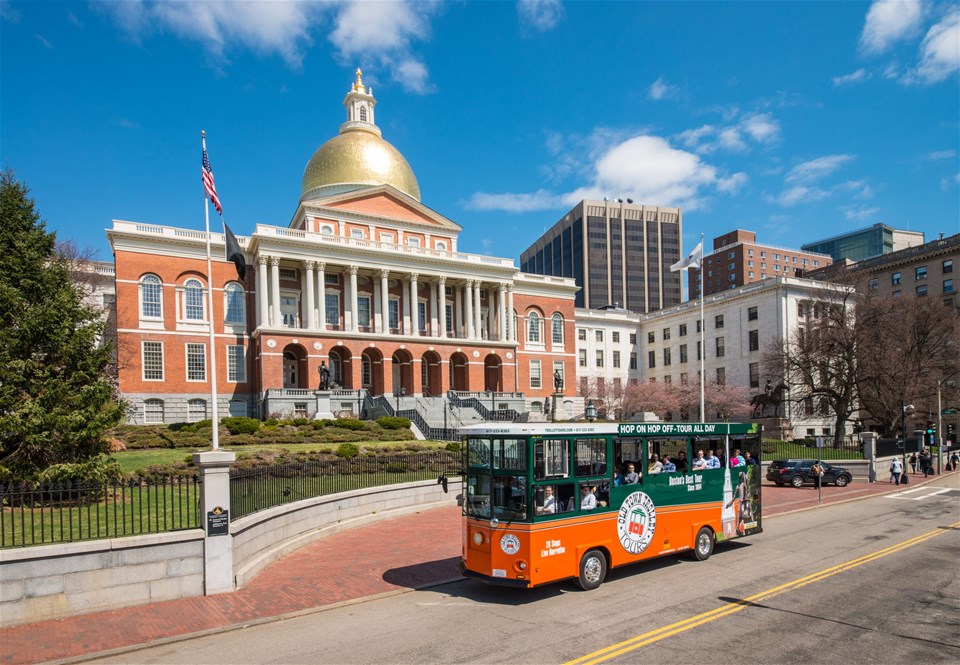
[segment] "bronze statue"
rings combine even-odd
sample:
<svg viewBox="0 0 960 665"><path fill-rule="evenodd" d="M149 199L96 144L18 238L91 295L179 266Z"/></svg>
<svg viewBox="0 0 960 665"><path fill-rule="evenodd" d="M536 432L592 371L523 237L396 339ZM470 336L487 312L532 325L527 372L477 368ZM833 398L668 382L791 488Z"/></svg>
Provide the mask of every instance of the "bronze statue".
<svg viewBox="0 0 960 665"><path fill-rule="evenodd" d="M321 364L319 368L320 379L320 383L319 390L330 390L330 373L328 368L325 363L325 361L321 361Z"/></svg>
<svg viewBox="0 0 960 665"><path fill-rule="evenodd" d="M771 388L771 384L768 380L765 387L765 392L754 395L751 399L750 404L753 408L752 418L757 418L759 413L759 417L765 417L767 407L772 405L774 410L773 417L778 417L780 405L783 400L783 394L787 387L785 383L781 382L775 387Z"/></svg>
<svg viewBox="0 0 960 665"><path fill-rule="evenodd" d="M554 375L554 380L555 392L559 392L562 391L563 385L563 380L559 370L555 370Z"/></svg>

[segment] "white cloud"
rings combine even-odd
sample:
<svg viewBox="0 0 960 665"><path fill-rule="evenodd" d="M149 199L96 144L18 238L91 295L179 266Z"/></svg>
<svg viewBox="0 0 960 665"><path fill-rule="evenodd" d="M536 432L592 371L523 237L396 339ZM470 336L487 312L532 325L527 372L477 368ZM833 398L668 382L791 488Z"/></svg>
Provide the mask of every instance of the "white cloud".
<svg viewBox="0 0 960 665"><path fill-rule="evenodd" d="M67 11L67 18L70 23L76 27L80 29L85 29L84 25L74 12L70 11Z"/></svg>
<svg viewBox="0 0 960 665"><path fill-rule="evenodd" d="M920 59L916 68L907 73L904 80L908 83L931 84L942 81L960 69L960 10L955 9L944 17L940 22L931 27L924 38L920 48Z"/></svg>
<svg viewBox="0 0 960 665"><path fill-rule="evenodd" d="M676 137L682 144L691 149L696 149L700 146L704 139L714 134L716 130L714 126L710 125L704 125L695 129L686 130L678 134Z"/></svg>
<svg viewBox="0 0 960 665"><path fill-rule="evenodd" d="M862 206L853 208L854 207L843 208L846 220L864 221L874 217L881 211L879 207L868 208Z"/></svg>
<svg viewBox="0 0 960 665"><path fill-rule="evenodd" d="M779 138L780 132L780 127L779 122L774 119L768 113L757 113L745 117L741 120L740 125L741 129L757 142L762 143L770 143L775 141Z"/></svg>
<svg viewBox="0 0 960 665"><path fill-rule="evenodd" d="M860 50L867 55L881 54L890 48L895 42L915 36L920 29L923 13L922 3L918 0L878 0L871 5L868 11L860 41Z"/></svg>
<svg viewBox="0 0 960 665"><path fill-rule="evenodd" d="M947 159L951 159L957 156L957 151L952 149L946 149L948 150L935 151L928 153L924 158L929 161L937 161Z"/></svg>
<svg viewBox="0 0 960 665"><path fill-rule="evenodd" d="M747 150L747 144L744 142L739 127L726 127L719 131L717 137L717 147L736 152L743 152Z"/></svg>
<svg viewBox="0 0 960 665"><path fill-rule="evenodd" d="M46 48L50 50L54 49L52 43L43 36L39 34L34 35L38 41Z"/></svg>
<svg viewBox="0 0 960 665"><path fill-rule="evenodd" d="M542 32L553 28L565 17L565 10L561 0L518 0L516 7L522 27L531 27Z"/></svg>
<svg viewBox="0 0 960 665"><path fill-rule="evenodd" d="M675 97L678 91L678 87L665 83L662 76L651 84L648 90L649 97L654 100L660 100Z"/></svg>
<svg viewBox="0 0 960 665"><path fill-rule="evenodd" d="M862 82L870 78L870 74L863 68L861 68L849 74L835 77L832 80L834 87L854 84Z"/></svg>
<svg viewBox="0 0 960 665"><path fill-rule="evenodd" d="M705 162L696 154L672 147L665 138L640 133L617 143L608 143L592 165L592 169L583 176L588 183L571 191L557 194L543 189L532 193L475 193L465 205L471 209L523 212L555 209L574 205L582 199L601 199L605 197L631 198L638 202L682 207L689 211L703 206L711 191L728 194L733 193L747 181L747 175L741 172L730 175L721 174L718 168Z"/></svg>
<svg viewBox="0 0 960 665"><path fill-rule="evenodd" d="M555 209L563 206L563 202L560 196L541 189L532 193L497 193L475 192L465 204L466 209L483 211L498 210L508 212L521 213Z"/></svg>
<svg viewBox="0 0 960 665"><path fill-rule="evenodd" d="M953 177L945 177L941 179L941 189L945 191L949 189L952 185L960 185L960 173L956 173Z"/></svg>
<svg viewBox="0 0 960 665"><path fill-rule="evenodd" d="M19 22L21 15L18 10L13 7L9 0L0 0L0 19L15 23Z"/></svg>
<svg viewBox="0 0 960 665"><path fill-rule="evenodd" d="M776 197L768 197L769 201L785 207L791 207L803 203L810 203L824 199L830 195L828 191L815 187L809 187L801 185L797 185L787 189L782 192Z"/></svg>
<svg viewBox="0 0 960 665"><path fill-rule="evenodd" d="M244 48L263 55L278 54L291 68L300 68L307 49L313 44L313 34L323 31L335 48L338 61L348 64L376 65L389 71L391 77L409 90L422 93L429 90L427 66L412 53L412 42L430 37L430 18L440 5L432 1L367 2L360 0L324 3L301 2L290 0L235 2L224 0L208 0L204 2L114 2L93 5L109 15L115 23L129 38L138 43L152 34L167 31L181 38L200 42L217 65L227 63L229 51Z"/></svg>
<svg viewBox="0 0 960 665"><path fill-rule="evenodd" d="M824 177L834 172L844 164L854 159L853 155L838 154L836 155L830 155L818 158L799 164L791 169L788 173L785 179L787 183L796 182L812 182Z"/></svg>

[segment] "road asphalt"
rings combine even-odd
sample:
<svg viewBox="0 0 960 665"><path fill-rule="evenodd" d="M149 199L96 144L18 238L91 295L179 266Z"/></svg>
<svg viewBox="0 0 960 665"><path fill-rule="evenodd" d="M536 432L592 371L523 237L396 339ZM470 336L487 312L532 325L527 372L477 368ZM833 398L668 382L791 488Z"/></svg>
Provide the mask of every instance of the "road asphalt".
<svg viewBox="0 0 960 665"><path fill-rule="evenodd" d="M245 586L232 593L182 599L17 626L0 630L0 665L45 662L74 662L96 655L113 654L316 612L387 595L403 593L461 579L458 569L460 556L461 511L457 506L433 509L341 532L304 547L268 567ZM843 488L823 487L821 505L816 488L779 487L764 482L764 519L824 505L861 499L901 489L886 482L853 484ZM911 489L931 481L918 475L911 478Z"/></svg>

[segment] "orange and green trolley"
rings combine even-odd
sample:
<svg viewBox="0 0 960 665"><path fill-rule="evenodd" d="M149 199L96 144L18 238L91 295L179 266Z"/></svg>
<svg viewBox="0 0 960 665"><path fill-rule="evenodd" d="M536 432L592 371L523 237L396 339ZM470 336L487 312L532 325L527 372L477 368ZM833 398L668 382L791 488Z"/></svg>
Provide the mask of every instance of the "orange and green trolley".
<svg viewBox="0 0 960 665"><path fill-rule="evenodd" d="M461 428L464 448L463 544L461 570L465 575L495 584L528 588L573 577L584 590L599 587L611 568L684 551L701 561L713 554L714 544L762 532L760 427L755 424L719 423L535 423L487 424Z"/></svg>

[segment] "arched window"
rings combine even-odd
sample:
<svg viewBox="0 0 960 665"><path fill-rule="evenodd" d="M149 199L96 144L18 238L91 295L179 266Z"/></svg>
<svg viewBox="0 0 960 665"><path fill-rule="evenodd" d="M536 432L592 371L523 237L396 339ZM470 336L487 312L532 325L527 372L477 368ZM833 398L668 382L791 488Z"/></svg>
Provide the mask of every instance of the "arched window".
<svg viewBox="0 0 960 665"><path fill-rule="evenodd" d="M143 275L140 281L141 317L162 318L162 283L159 277L153 274Z"/></svg>
<svg viewBox="0 0 960 665"><path fill-rule="evenodd" d="M512 314L512 321L510 333L508 337L512 340L516 340L519 322L518 312L515 309Z"/></svg>
<svg viewBox="0 0 960 665"><path fill-rule="evenodd" d="M446 243L441 241L437 241L435 247L438 251L446 251L447 247Z"/></svg>
<svg viewBox="0 0 960 665"><path fill-rule="evenodd" d="M360 109L359 113L361 122L366 122L368 121L368 117L367 110L365 106L361 106Z"/></svg>
<svg viewBox="0 0 960 665"><path fill-rule="evenodd" d="M149 424L164 423L164 402L160 399L147 399L144 403L144 423Z"/></svg>
<svg viewBox="0 0 960 665"><path fill-rule="evenodd" d="M363 387L368 388L372 386L372 364L371 359L368 355L364 354L361 359L362 373L361 381Z"/></svg>
<svg viewBox="0 0 960 665"><path fill-rule="evenodd" d="M203 285L198 279L190 279L185 283L184 292L184 319L194 321L204 321L203 292Z"/></svg>
<svg viewBox="0 0 960 665"><path fill-rule="evenodd" d="M243 287L234 282L227 285L224 290L225 306L225 323L232 324L241 324L245 323L245 308Z"/></svg>
<svg viewBox="0 0 960 665"><path fill-rule="evenodd" d="M562 345L564 340L563 333L563 316L559 313L555 313L552 317L552 343L556 345Z"/></svg>
<svg viewBox="0 0 960 665"><path fill-rule="evenodd" d="M333 235L334 231L333 227L330 225L324 225L320 227L320 232L324 234L328 234Z"/></svg>
<svg viewBox="0 0 960 665"><path fill-rule="evenodd" d="M190 399L188 402L188 422L198 422L206 418L206 400L202 399Z"/></svg>
<svg viewBox="0 0 960 665"><path fill-rule="evenodd" d="M542 328L541 330L542 322L538 312L533 311L528 314L528 337L527 339L529 343L538 344L542 344Z"/></svg>

